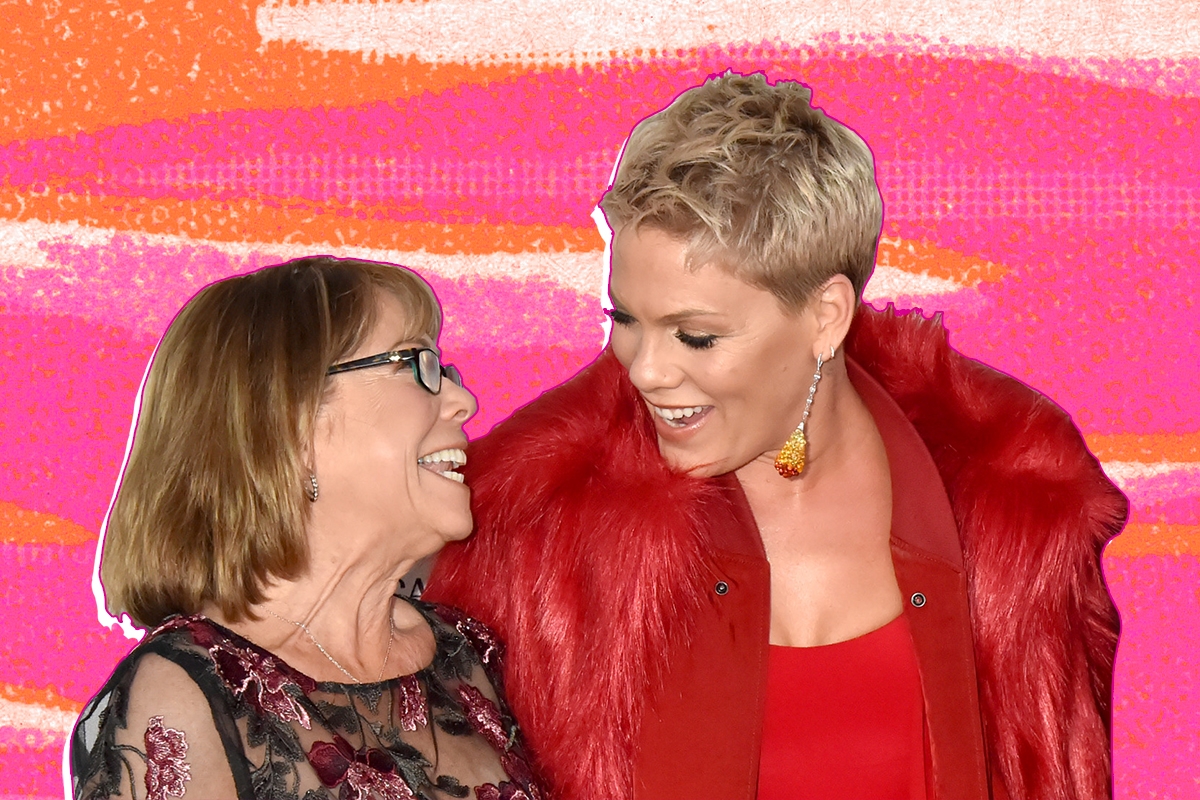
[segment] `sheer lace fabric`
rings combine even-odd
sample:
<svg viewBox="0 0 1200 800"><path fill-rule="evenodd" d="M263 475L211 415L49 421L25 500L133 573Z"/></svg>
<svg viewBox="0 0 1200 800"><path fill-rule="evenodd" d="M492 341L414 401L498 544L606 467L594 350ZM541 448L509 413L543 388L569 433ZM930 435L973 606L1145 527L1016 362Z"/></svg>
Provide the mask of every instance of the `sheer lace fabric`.
<svg viewBox="0 0 1200 800"><path fill-rule="evenodd" d="M379 683L347 684L314 681L258 646L202 616L172 618L153 632L121 662L104 688L86 707L73 734L70 758L74 798L141 798L208 797L385 800L417 798L477 798L481 800L538 800L545 797L534 780L522 751L518 729L497 690L501 650L490 629L452 608L414 602L433 628L437 647L433 664L419 672Z"/></svg>

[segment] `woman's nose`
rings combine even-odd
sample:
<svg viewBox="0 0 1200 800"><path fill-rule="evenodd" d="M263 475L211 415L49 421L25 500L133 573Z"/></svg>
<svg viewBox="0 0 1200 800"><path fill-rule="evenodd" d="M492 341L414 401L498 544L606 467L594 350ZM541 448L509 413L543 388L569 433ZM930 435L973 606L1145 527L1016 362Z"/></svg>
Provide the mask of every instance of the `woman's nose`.
<svg viewBox="0 0 1200 800"><path fill-rule="evenodd" d="M442 417L464 424L475 415L478 409L476 398L469 390L449 380L443 380L440 392L442 403Z"/></svg>
<svg viewBox="0 0 1200 800"><path fill-rule="evenodd" d="M640 340L633 358L629 363L629 372L630 380L638 390L644 394L666 388L672 388L678 385L680 372L677 366L671 360L667 348L654 341L652 337L643 336Z"/></svg>

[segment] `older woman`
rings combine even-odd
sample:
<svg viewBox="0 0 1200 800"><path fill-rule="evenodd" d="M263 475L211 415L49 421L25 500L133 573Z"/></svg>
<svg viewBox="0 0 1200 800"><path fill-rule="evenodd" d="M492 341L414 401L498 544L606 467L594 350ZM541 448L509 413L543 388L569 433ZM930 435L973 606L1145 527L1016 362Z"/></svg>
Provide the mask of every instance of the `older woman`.
<svg viewBox="0 0 1200 800"><path fill-rule="evenodd" d="M1118 622L1100 571L1100 550L1123 523L1126 501L1106 479L1065 413L1034 391L952 351L937 320L860 306L881 230L882 209L869 150L854 133L810 106L810 92L797 84L726 74L686 93L635 128L602 206L611 229L611 346L582 374L531 404L473 447L470 471L479 530L473 540L440 555L430 589L494 623L509 643L508 691L552 785L570 798L1094 798L1108 796L1110 682Z"/></svg>
<svg viewBox="0 0 1200 800"><path fill-rule="evenodd" d="M476 409L455 368L442 363L436 347L441 313L430 287L412 272L390 265L315 256L214 283L195 296L171 324L150 366L132 448L105 534L101 571L109 608L152 630L86 708L72 738L70 762L75 797L328 798L537 798L495 676L500 652L488 629L454 609L396 598L397 581L418 560L472 531L468 489L459 470L465 461L463 425Z"/></svg>

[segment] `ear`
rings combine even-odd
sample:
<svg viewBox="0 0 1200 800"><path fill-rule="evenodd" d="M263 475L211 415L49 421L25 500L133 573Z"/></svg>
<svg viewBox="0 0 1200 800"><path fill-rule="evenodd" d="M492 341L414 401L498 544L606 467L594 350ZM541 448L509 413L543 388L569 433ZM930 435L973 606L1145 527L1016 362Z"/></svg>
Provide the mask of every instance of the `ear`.
<svg viewBox="0 0 1200 800"><path fill-rule="evenodd" d="M319 439L328 437L330 430L330 418L325 401L327 394L310 410L303 412L300 420L299 441L299 454L306 469L311 472L315 472L316 443Z"/></svg>
<svg viewBox="0 0 1200 800"><path fill-rule="evenodd" d="M838 274L828 280L818 291L813 299L811 307L815 316L816 332L813 342L813 356L821 355L823 359L828 359L831 347L835 350L839 349L849 330L857 305L856 293L850 280L844 275Z"/></svg>

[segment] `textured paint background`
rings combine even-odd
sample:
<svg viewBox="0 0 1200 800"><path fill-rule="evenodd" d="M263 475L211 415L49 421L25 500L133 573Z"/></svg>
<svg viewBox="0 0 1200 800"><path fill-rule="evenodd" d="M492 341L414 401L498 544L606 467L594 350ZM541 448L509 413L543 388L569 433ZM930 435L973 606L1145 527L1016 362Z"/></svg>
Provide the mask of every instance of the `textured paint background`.
<svg viewBox="0 0 1200 800"><path fill-rule="evenodd" d="M885 239L869 299L943 311L955 346L1046 391L1073 414L1095 452L1133 501L1132 525L1105 553L1105 569L1124 621L1116 681L1114 747L1118 798L1200 798L1200 391L1197 374L1200 219L1200 14L1190 0L949 2L813 3L648 0L575 6L542 0L363 0L0 1L7 32L0 46L0 587L0 798L58 796L62 745L75 715L131 642L98 624L89 583L98 533L119 470L137 387L153 345L179 304L210 280L305 253L357 254L410 265L431 279L448 313L444 349L463 367L481 401L475 436L589 360L602 343L598 297L603 265L602 242L588 218L633 122L714 71L758 71L811 84L817 104L858 130L874 149L886 205Z"/></svg>

